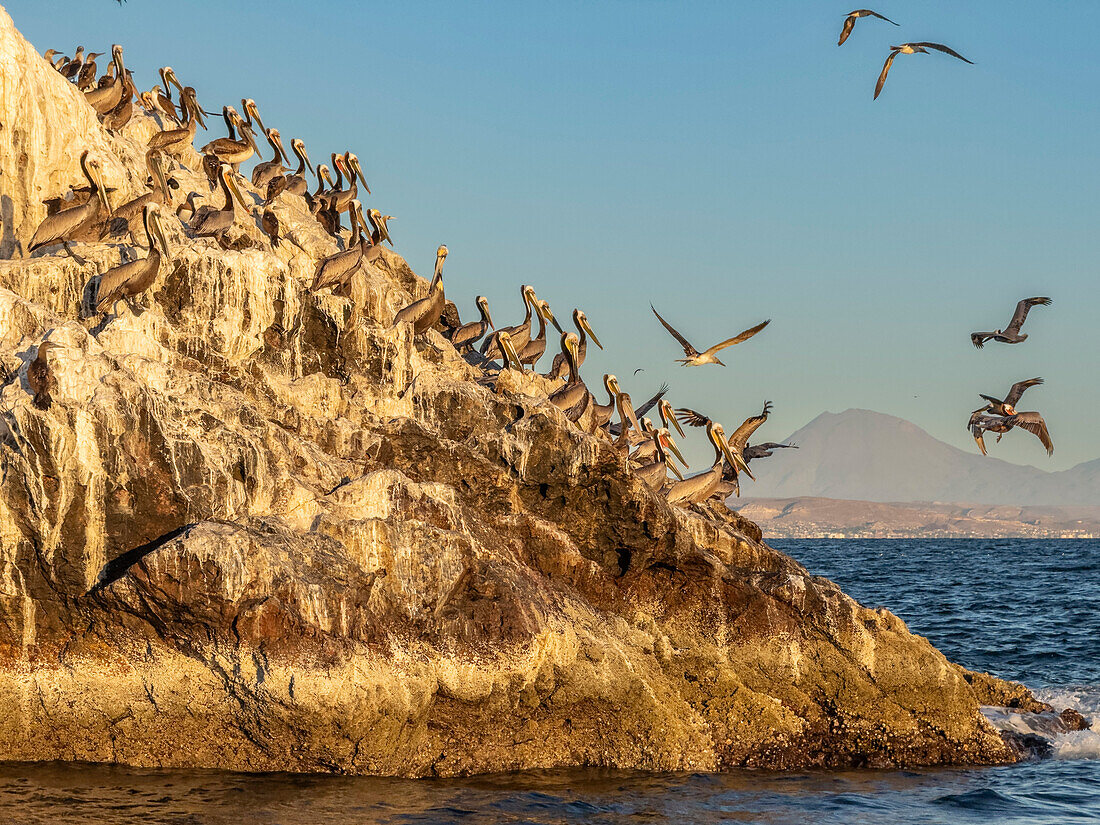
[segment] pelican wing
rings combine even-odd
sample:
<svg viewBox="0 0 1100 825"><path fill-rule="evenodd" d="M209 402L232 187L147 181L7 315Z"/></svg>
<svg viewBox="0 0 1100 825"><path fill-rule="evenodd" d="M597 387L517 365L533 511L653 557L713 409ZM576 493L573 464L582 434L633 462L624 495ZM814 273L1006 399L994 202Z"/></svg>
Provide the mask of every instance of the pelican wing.
<svg viewBox="0 0 1100 825"><path fill-rule="evenodd" d="M1019 332L1027 317L1031 307L1036 305L1049 306L1052 302L1050 298L1046 297L1034 297L1021 300L1017 305L1014 314L1006 331Z"/></svg>
<svg viewBox="0 0 1100 825"><path fill-rule="evenodd" d="M857 18L854 14L848 16L845 21L838 42L838 46L843 45L850 35L854 27Z"/></svg>
<svg viewBox="0 0 1100 825"><path fill-rule="evenodd" d="M987 332L973 332L970 337L973 345L977 348L982 349L986 340L988 340L993 337L993 333Z"/></svg>
<svg viewBox="0 0 1100 825"><path fill-rule="evenodd" d="M1039 413L1034 411L1029 411L1016 414L1008 418L1009 423L1020 427L1037 436L1047 451L1048 455L1052 455L1054 450L1053 444L1045 421Z"/></svg>
<svg viewBox="0 0 1100 825"><path fill-rule="evenodd" d="M878 79L873 99L877 99L883 88L892 64L898 53L896 50L891 52L885 62L882 70Z"/></svg>
<svg viewBox="0 0 1100 825"><path fill-rule="evenodd" d="M1006 396L1004 400L1005 405L1014 406L1020 399L1025 390L1033 386L1039 385L1044 383L1043 378L1034 378L1027 380L1018 382L1012 385L1010 391Z"/></svg>
<svg viewBox="0 0 1100 825"><path fill-rule="evenodd" d="M122 287L136 274L142 271L147 263L146 259L138 259L110 269L101 276L96 293L96 312L105 312L117 300L122 297Z"/></svg>
<svg viewBox="0 0 1100 825"><path fill-rule="evenodd" d="M666 329L681 345L686 356L690 358L695 358L701 353L689 342L662 317L651 304L651 309L660 322Z"/></svg>
<svg viewBox="0 0 1100 825"><path fill-rule="evenodd" d="M656 394L646 401L639 407L635 411L636 415L643 416L647 414L664 396L668 392L669 388L668 384L663 383Z"/></svg>
<svg viewBox="0 0 1100 825"><path fill-rule="evenodd" d="M984 431L982 427L978 425L971 426L971 433L983 456L987 456L987 450L984 441Z"/></svg>
<svg viewBox="0 0 1100 825"><path fill-rule="evenodd" d="M890 23L896 26L900 26L896 22L870 9L860 10L860 16L872 16Z"/></svg>
<svg viewBox="0 0 1100 825"><path fill-rule="evenodd" d="M911 45L916 46L930 48L948 54L972 65L974 63L952 49L944 45L930 42L911 43Z"/></svg>
<svg viewBox="0 0 1100 825"><path fill-rule="evenodd" d="M734 432L728 439L728 443L732 449L742 451L747 445L749 439L756 430L767 420L772 406L770 401L766 401L761 414L747 418Z"/></svg>
<svg viewBox="0 0 1100 825"><path fill-rule="evenodd" d="M736 336L714 345L705 352L712 355L725 348L742 342L754 336L770 323L770 318L761 323L740 333Z"/></svg>
<svg viewBox="0 0 1100 825"><path fill-rule="evenodd" d="M709 417L688 408L679 408L675 410L681 422L693 427L705 427L710 421Z"/></svg>

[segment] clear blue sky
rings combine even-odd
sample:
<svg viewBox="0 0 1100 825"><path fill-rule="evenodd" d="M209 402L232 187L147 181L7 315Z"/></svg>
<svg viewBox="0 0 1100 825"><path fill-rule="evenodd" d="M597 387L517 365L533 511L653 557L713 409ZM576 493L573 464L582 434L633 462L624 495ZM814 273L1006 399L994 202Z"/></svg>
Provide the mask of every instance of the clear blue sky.
<svg viewBox="0 0 1100 825"><path fill-rule="evenodd" d="M582 306L608 349L590 354L584 373L594 387L603 371L614 371L637 400L667 379L674 403L707 411L732 427L770 398L776 411L760 437L778 440L823 411L862 407L906 417L946 441L973 450L964 424L981 391L999 395L1015 380L1041 375L1048 385L1029 391L1023 407L1044 412L1057 445L1053 460L1026 434L1014 433L995 448L997 456L1054 470L1100 456L1100 432L1092 422L1100 405L1100 174L1097 151L1100 3L1022 3L883 0L874 7L903 26L862 19L843 48L835 44L848 5L830 2L478 2L335 3L270 0L266 3L140 0L7 0L7 9L38 50L121 44L143 90L157 82L156 68L169 63L209 110L253 96L267 123L304 140L315 160L349 148L360 156L378 208L398 216L392 227L397 247L420 273L430 271L437 243L449 245L447 293L470 315L475 294L488 295L496 321L514 324L520 314L519 284L529 281L562 318ZM677 346L649 313L650 300L691 340L705 347L768 317L774 321L760 336L725 353L728 367L679 368ZM971 348L967 333L1005 325L1019 297L1052 295L1054 307L1033 311L1024 345ZM946 42L977 63L972 67L938 54L899 57L881 99L872 103L873 87L889 45L907 40Z"/></svg>

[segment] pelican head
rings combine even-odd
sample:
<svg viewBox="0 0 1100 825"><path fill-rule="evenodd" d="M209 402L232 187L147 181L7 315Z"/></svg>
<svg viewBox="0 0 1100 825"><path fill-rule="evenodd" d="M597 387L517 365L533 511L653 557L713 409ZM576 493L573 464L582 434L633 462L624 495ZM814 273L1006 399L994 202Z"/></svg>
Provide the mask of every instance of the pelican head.
<svg viewBox="0 0 1100 825"><path fill-rule="evenodd" d="M123 47L117 43L112 46L112 59L117 69L118 77L121 79L125 77L126 72L123 60Z"/></svg>
<svg viewBox="0 0 1100 825"><path fill-rule="evenodd" d="M160 75L164 83L166 92L170 91L169 87L174 85L181 95L185 91L179 82L171 66L167 66L160 69Z"/></svg>
<svg viewBox="0 0 1100 825"><path fill-rule="evenodd" d="M205 129L206 125L202 110L197 101L197 97L194 87L187 86L181 92L181 101L185 110L189 110L197 122Z"/></svg>
<svg viewBox="0 0 1100 825"><path fill-rule="evenodd" d="M488 299L484 296L478 296L475 301L483 317L489 325L490 329L495 329L489 310Z"/></svg>
<svg viewBox="0 0 1100 825"><path fill-rule="evenodd" d="M534 308L537 298L533 286L525 284L521 288L521 295L523 300L528 307Z"/></svg>
<svg viewBox="0 0 1100 825"><path fill-rule="evenodd" d="M238 128L241 134L249 145L250 145L258 158L261 157L260 150L255 140L252 128L243 119L238 123Z"/></svg>
<svg viewBox="0 0 1100 825"><path fill-rule="evenodd" d="M266 133L266 129L259 115L256 103L252 98L242 98L241 103L247 119L247 123L251 125L253 121Z"/></svg>
<svg viewBox="0 0 1100 825"><path fill-rule="evenodd" d="M291 147L294 152L304 163L311 172L315 171L309 158L305 148L304 142L298 138L291 139Z"/></svg>
<svg viewBox="0 0 1100 825"><path fill-rule="evenodd" d="M547 301L543 299L539 299L536 303L536 310L543 321L551 323L560 333L562 330L557 322Z"/></svg>
<svg viewBox="0 0 1100 825"><path fill-rule="evenodd" d="M352 224L350 228L354 231L358 229L361 232L369 235L369 229L363 215L362 203L357 199L353 199L349 207Z"/></svg>
<svg viewBox="0 0 1100 825"><path fill-rule="evenodd" d="M658 403L658 412L666 428L670 422L674 426L681 437L685 437L684 433L672 406L668 400L663 398Z"/></svg>
<svg viewBox="0 0 1100 825"><path fill-rule="evenodd" d="M317 167L317 175L319 184L327 182L330 187L335 185L334 184L328 165L322 164Z"/></svg>
<svg viewBox="0 0 1100 825"><path fill-rule="evenodd" d="M361 182L368 195L372 193L366 182L362 172L360 162L357 156L353 153L349 151L344 154L345 170L349 177L349 181L356 178Z"/></svg>
<svg viewBox="0 0 1100 825"><path fill-rule="evenodd" d="M161 210L159 205L155 203L148 203L143 210L143 221L147 233L151 239L156 239L160 243L163 252L166 257L171 254L169 245L163 231L160 221Z"/></svg>
<svg viewBox="0 0 1100 825"><path fill-rule="evenodd" d="M615 397L620 391L617 377L613 374L605 374L604 379L604 385L611 397Z"/></svg>
<svg viewBox="0 0 1100 825"><path fill-rule="evenodd" d="M95 192L109 215L114 211L109 194L103 180L101 162L86 149L81 155L80 164L84 173L90 184L95 187Z"/></svg>
<svg viewBox="0 0 1100 825"><path fill-rule="evenodd" d="M575 324L579 329L583 329L589 338L602 350L603 348L601 343L591 327L586 315L583 311L576 309L573 314Z"/></svg>
<svg viewBox="0 0 1100 825"><path fill-rule="evenodd" d="M670 451L686 468L690 465L684 458L672 438L667 427L663 427L658 430L658 440L663 448Z"/></svg>
<svg viewBox="0 0 1100 825"><path fill-rule="evenodd" d="M230 165L224 162L219 165L219 175L232 197L226 205L231 206L234 198L247 212L248 206L236 182L234 173Z"/></svg>
<svg viewBox="0 0 1100 825"><path fill-rule="evenodd" d="M647 433L652 434L655 430L653 423L648 417L644 417L641 421L642 430Z"/></svg>
<svg viewBox="0 0 1100 825"><path fill-rule="evenodd" d="M579 340L576 334L569 332L563 333L563 348L573 360L574 368L578 365L580 360L579 349Z"/></svg>
<svg viewBox="0 0 1100 825"><path fill-rule="evenodd" d="M282 159L285 164L289 165L290 162L286 155L279 131L275 128L266 129L266 135L269 142L272 146L276 154L274 160Z"/></svg>
<svg viewBox="0 0 1100 825"><path fill-rule="evenodd" d="M516 351L510 335L505 331L501 331L498 335L498 340L500 348L504 355L507 367L522 370L522 363Z"/></svg>

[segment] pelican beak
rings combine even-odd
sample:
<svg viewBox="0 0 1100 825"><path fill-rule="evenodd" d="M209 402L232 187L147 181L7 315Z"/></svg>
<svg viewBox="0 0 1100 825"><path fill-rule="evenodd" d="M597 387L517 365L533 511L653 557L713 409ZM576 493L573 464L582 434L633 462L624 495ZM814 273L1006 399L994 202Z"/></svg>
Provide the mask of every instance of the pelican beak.
<svg viewBox="0 0 1100 825"><path fill-rule="evenodd" d="M237 184L231 169L226 165L222 172L223 177L231 193L236 199L243 209L249 212L249 207L246 203L244 198Z"/></svg>
<svg viewBox="0 0 1100 825"><path fill-rule="evenodd" d="M124 80L125 76L125 68L123 60L123 51L121 46L116 44L112 48L112 57L117 69L120 80Z"/></svg>
<svg viewBox="0 0 1100 825"><path fill-rule="evenodd" d="M106 210L108 215L113 214L113 207L110 196L106 186L103 181L102 170L97 162L89 164L89 169L94 180L102 203Z"/></svg>
<svg viewBox="0 0 1100 825"><path fill-rule="evenodd" d="M548 304L546 304L543 308L545 320L551 323L557 330L560 335L563 331L553 314Z"/></svg>
<svg viewBox="0 0 1100 825"><path fill-rule="evenodd" d="M165 67L165 77L166 83L169 83L174 86L182 94L184 90L174 73L174 70L170 67Z"/></svg>
<svg viewBox="0 0 1100 825"><path fill-rule="evenodd" d="M668 461L670 462L666 462L666 468L670 469L673 473L680 481L684 481L684 476L674 462Z"/></svg>
<svg viewBox="0 0 1100 825"><path fill-rule="evenodd" d="M663 446L670 450L686 468L690 465L682 455L677 446L668 435L662 437L662 442Z"/></svg>
<svg viewBox="0 0 1100 825"><path fill-rule="evenodd" d="M171 251L167 240L160 222L160 215L159 210L152 210L149 216L150 223L154 232L155 236L159 241L166 257L171 257Z"/></svg>
<svg viewBox="0 0 1100 825"><path fill-rule="evenodd" d="M286 154L280 135L276 130L272 130L269 135L276 150L277 154L275 160L279 160L280 158L285 165L289 166L290 162Z"/></svg>
<svg viewBox="0 0 1100 825"><path fill-rule="evenodd" d="M252 147L257 157L263 159L259 148L253 136L252 129L242 122L239 126L240 131L242 131L248 144Z"/></svg>
<svg viewBox="0 0 1100 825"><path fill-rule="evenodd" d="M250 99L246 99L242 104L250 120L254 120L258 125L261 131L265 133L268 132L260 117L254 100Z"/></svg>
<svg viewBox="0 0 1100 825"><path fill-rule="evenodd" d="M353 154L349 159L349 167L354 175L362 184L368 195L372 193L364 178L358 158Z"/></svg>
<svg viewBox="0 0 1100 825"><path fill-rule="evenodd" d="M303 143L300 148L302 158L310 172L313 173L314 169Z"/></svg>
<svg viewBox="0 0 1100 825"><path fill-rule="evenodd" d="M667 420L671 422L681 437L686 437L676 415L675 411L670 404L662 399L662 408L665 413Z"/></svg>
<svg viewBox="0 0 1100 825"><path fill-rule="evenodd" d="M484 311L486 319L491 329L495 331L495 326L490 313L487 302L486 302L481 305L481 307Z"/></svg>
<svg viewBox="0 0 1100 825"><path fill-rule="evenodd" d="M726 365L721 360L716 357L715 356L714 361L717 365L719 365L725 367Z"/></svg>
<svg viewBox="0 0 1100 825"><path fill-rule="evenodd" d="M586 333L601 350L604 349L601 343L589 324L586 316L581 316L580 323Z"/></svg>

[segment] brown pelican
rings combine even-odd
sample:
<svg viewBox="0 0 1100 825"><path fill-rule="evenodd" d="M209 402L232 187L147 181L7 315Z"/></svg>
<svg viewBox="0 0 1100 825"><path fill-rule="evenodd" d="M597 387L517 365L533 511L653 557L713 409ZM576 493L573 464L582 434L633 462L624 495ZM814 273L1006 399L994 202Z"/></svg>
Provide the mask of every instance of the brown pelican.
<svg viewBox="0 0 1100 825"><path fill-rule="evenodd" d="M751 435L768 419L772 404L766 400L761 414L747 418L728 438L727 446L731 454L737 456L742 460L737 464L730 463L723 471L723 481L731 483L730 492L735 492L739 497L739 468L743 469L749 477L755 481L755 477L748 468L743 452ZM711 421L708 417L688 408L683 408L676 411L687 425L698 427L705 426Z"/></svg>
<svg viewBox="0 0 1100 825"><path fill-rule="evenodd" d="M370 209L368 212L368 219L373 228L372 235L372 240L375 244L379 244L384 241L389 242L392 248L393 243L388 231L388 221L395 218L391 215L382 215L378 209Z"/></svg>
<svg viewBox="0 0 1100 825"><path fill-rule="evenodd" d="M572 314L573 322L579 333L579 366L583 365L586 357L587 338L590 334L593 341L602 350L602 345L593 331L584 312L578 309L574 309ZM564 377L567 367L564 356L559 353L554 358L550 371L546 374L546 378L555 379Z"/></svg>
<svg viewBox="0 0 1100 825"><path fill-rule="evenodd" d="M314 291L328 287L340 288L346 285L361 265L367 248L367 243L364 235L365 225L362 215L362 206L357 200L352 203L352 228L356 232L349 244L348 248L318 262L313 283L310 289Z"/></svg>
<svg viewBox="0 0 1100 825"><path fill-rule="evenodd" d="M371 194L370 190L365 181L358 158L354 153L347 152L342 156L333 156L333 161L339 171L347 175L348 179L348 188L331 192L328 197L329 207L338 214L346 211L350 206L350 202L358 198L358 182L362 182L367 194Z"/></svg>
<svg viewBox="0 0 1100 825"><path fill-rule="evenodd" d="M122 235L128 232L134 240L133 221L140 215L144 219L144 207L151 203L170 205L171 201L170 191L164 173L162 158L160 152L147 152L146 162L150 172L150 191L121 205L111 212L100 235L101 239L111 235Z"/></svg>
<svg viewBox="0 0 1100 825"><path fill-rule="evenodd" d="M548 399L550 403L562 410L570 421L576 421L588 406L590 395L586 386L580 377L577 364L578 344L578 338L573 332L562 333L560 345L567 358L569 367L569 377L565 385L552 393ZM512 341L506 330L499 337Z"/></svg>
<svg viewBox="0 0 1100 825"><path fill-rule="evenodd" d="M289 164L281 139L279 131L274 128L266 130L266 137L273 151L273 160L257 164L252 173L252 183L258 189L265 189L272 179L283 174L285 170L284 163Z"/></svg>
<svg viewBox="0 0 1100 825"><path fill-rule="evenodd" d="M973 65L974 63L945 45L928 42L917 42L903 44L899 46L891 46L891 52L885 62L877 83L873 99L877 99L881 92L893 62L898 54L911 54L922 53L927 54L929 48L945 53Z"/></svg>
<svg viewBox="0 0 1100 825"><path fill-rule="evenodd" d="M293 174L287 176L286 192L304 197L308 190L308 183L305 177L305 171L308 167L310 173L314 171L302 140L294 137L291 141L292 150L299 160L299 165Z"/></svg>
<svg viewBox="0 0 1100 825"><path fill-rule="evenodd" d="M710 497L718 488L722 482L724 460L732 466L739 466L747 472L747 468L742 458L729 450L721 425L713 421L708 421L706 425L707 436L715 450L715 460L710 469L682 481L674 483L669 489L667 495L668 501L673 504L701 502Z"/></svg>
<svg viewBox="0 0 1100 825"><path fill-rule="evenodd" d="M142 216L150 251L146 258L123 264L108 271L101 276L96 295L96 312L101 313L110 309L118 300L133 297L142 293L151 287L159 274L162 261L171 255L170 250L159 221L160 215L160 206L155 203L147 203L143 209Z"/></svg>
<svg viewBox="0 0 1100 825"><path fill-rule="evenodd" d="M594 404L594 412L596 423L598 427L604 427L608 425L613 414L616 408L616 396L620 390L617 377L613 374L605 374L603 377L603 385L609 397L609 403L604 405L600 404Z"/></svg>
<svg viewBox="0 0 1100 825"><path fill-rule="evenodd" d="M486 338L480 349L481 354L491 358L499 357L500 350L497 344L497 338L500 331L508 332L514 346L519 350L526 346L530 339L531 318L534 305L537 299L533 287L529 285L521 285L521 296L524 302L526 312L524 321L520 324L502 328L492 335Z"/></svg>
<svg viewBox="0 0 1100 825"><path fill-rule="evenodd" d="M742 342L754 336L770 323L770 319L750 328L731 338L714 345L701 353L694 347L666 321L665 321L651 304L651 309L661 323L681 345L687 357L682 359L675 359L684 366L698 366L712 363L723 366L726 365L716 357L718 352L725 348Z"/></svg>
<svg viewBox="0 0 1100 825"><path fill-rule="evenodd" d="M475 302L480 314L480 320L462 325L454 331L451 337L451 343L460 353L471 351L475 343L489 330L493 328L493 323L489 311L487 298L483 296L478 296Z"/></svg>
<svg viewBox="0 0 1100 825"><path fill-rule="evenodd" d="M84 93L87 101L100 116L105 115L112 110L121 102L125 86L126 74L122 56L122 47L116 44L112 48L112 62L117 71L116 77L107 84L100 86Z"/></svg>
<svg viewBox="0 0 1100 825"><path fill-rule="evenodd" d="M988 416L984 414L988 407L973 411L967 425L983 456L988 454L984 440L984 432L998 432L998 442L1002 435L1011 429L1005 418L997 416Z"/></svg>
<svg viewBox="0 0 1100 825"><path fill-rule="evenodd" d="M1046 424L1040 413L1033 411L1021 412L1006 416L982 416L979 411L972 415L969 427L982 453L986 454L982 431L990 431L999 433L998 442L1003 434L1016 427L1020 427L1035 435L1046 449L1048 456L1053 454L1054 447Z"/></svg>
<svg viewBox="0 0 1100 825"><path fill-rule="evenodd" d="M666 428L670 423L674 426L681 437L686 436L681 426L676 413L671 404L665 398L660 398L658 404L658 412Z"/></svg>
<svg viewBox="0 0 1100 825"><path fill-rule="evenodd" d="M76 80L77 88L83 92L95 87L98 79L98 71L95 59L107 53L99 53L89 52L86 56L83 64L80 68Z"/></svg>
<svg viewBox="0 0 1100 825"><path fill-rule="evenodd" d="M236 183L234 173L229 164L222 162L219 171L219 178L226 205L222 209L201 212L194 217L189 225L194 237L216 237L220 242L228 230L234 225L236 216L235 207L238 202L247 213L249 209Z"/></svg>
<svg viewBox="0 0 1100 825"><path fill-rule="evenodd" d="M147 145L149 150L161 151L172 154L177 154L191 148L193 143L198 125L205 126L201 108L197 102L195 91L193 87L188 86L180 93L183 116L185 125L181 128L166 130L154 134L149 140Z"/></svg>
<svg viewBox="0 0 1100 825"><path fill-rule="evenodd" d="M511 369L522 371L522 365L519 361L518 353L515 350L511 337L505 332L500 341L503 365L500 372Z"/></svg>
<svg viewBox="0 0 1100 825"><path fill-rule="evenodd" d="M98 160L85 150L79 159L82 171L89 184L89 197L86 203L51 214L37 227L28 247L28 252L55 243L63 243L68 252L67 239L88 229L98 221L101 205L108 215L111 211L110 197L103 184L101 168Z"/></svg>
<svg viewBox="0 0 1100 825"><path fill-rule="evenodd" d="M84 56L84 48L81 44L77 48L72 59L65 63L59 71L65 77L71 80L78 76L83 64Z"/></svg>
<svg viewBox="0 0 1100 825"><path fill-rule="evenodd" d="M983 348L985 342L989 340L1012 344L1019 343L1027 339L1028 335L1020 332L1032 306L1049 306L1052 302L1049 297L1033 297L1024 299L1018 302L1013 316L1009 324L1003 331L998 329L992 332L977 332L971 333L971 339L974 346L978 348Z"/></svg>
<svg viewBox="0 0 1100 825"><path fill-rule="evenodd" d="M521 361L524 365L533 367L546 351L546 322L552 323L560 335L562 331L551 310L547 301L540 299L536 303L535 308L539 323L539 332L519 353Z"/></svg>
<svg viewBox="0 0 1100 825"><path fill-rule="evenodd" d="M232 137L218 138L204 145L199 151L204 154L212 154L218 157L221 162L229 164L235 173L239 170L239 166L254 155L260 157L259 149L254 139L251 128L236 113L231 111L227 116L227 123L231 122L242 136L239 140Z"/></svg>
<svg viewBox="0 0 1100 825"><path fill-rule="evenodd" d="M838 42L838 46L843 44L848 38L853 30L857 19L863 17L872 16L898 26L899 24L874 11L867 9L861 9L850 12L846 19Z"/></svg>
<svg viewBox="0 0 1100 825"><path fill-rule="evenodd" d="M47 340L38 345L36 357L28 366L27 375L28 384L33 394L33 403L36 408L43 410L48 410L52 403L52 392L57 389L57 381L48 364L47 356L49 351L59 348L59 344Z"/></svg>
<svg viewBox="0 0 1100 825"><path fill-rule="evenodd" d="M159 86L154 86L153 90L157 93L156 101L161 109L175 122L181 125L186 116L186 112L183 107L183 90L171 66L159 68L159 72L164 88L162 93ZM176 106L170 96L174 85L181 95L180 115L176 114Z"/></svg>
<svg viewBox="0 0 1100 825"><path fill-rule="evenodd" d="M644 436L644 432L638 420L628 393L620 391L615 395L616 409L619 415L619 431L615 443L616 447L622 450L628 450L632 442L630 433L631 429L640 436Z"/></svg>
<svg viewBox="0 0 1100 825"><path fill-rule="evenodd" d="M998 416L1010 416L1016 413L1015 406L1019 401L1023 393L1030 387L1044 384L1043 378L1034 378L1014 383L1003 400L984 394L979 394L981 398L989 402L987 406L978 412L988 412Z"/></svg>
<svg viewBox="0 0 1100 825"><path fill-rule="evenodd" d="M414 335L423 334L436 324L445 307L445 298L442 274L443 264L448 254L446 245L440 245L437 250L435 269L427 297L413 302L398 312L394 320L394 326L402 322L412 323ZM522 361L515 366L522 370Z"/></svg>
<svg viewBox="0 0 1100 825"><path fill-rule="evenodd" d="M244 122L251 128L254 122L258 125L261 132L266 133L267 131L259 115L257 106L254 100L250 98L242 98L241 101L244 114ZM283 155L285 159L285 151Z"/></svg>
<svg viewBox="0 0 1100 825"><path fill-rule="evenodd" d="M767 442L759 444L746 446L742 453L743 458L747 464L756 459L771 457L775 449L787 448L798 449L797 445L771 442Z"/></svg>
<svg viewBox="0 0 1100 825"><path fill-rule="evenodd" d="M667 470L671 469L680 481L684 480L682 474L674 462L669 459L666 450L671 451L686 467L687 463L672 440L667 428L653 429L651 424L647 429L651 432L653 451L656 457L654 461L642 465L635 470L635 474L652 489L659 490L667 482Z"/></svg>
<svg viewBox="0 0 1100 825"><path fill-rule="evenodd" d="M132 78L131 70L126 70L123 81L123 93L120 102L109 112L103 116L102 121L104 127L112 131L117 131L124 127L131 119L133 114L134 98L138 93Z"/></svg>

